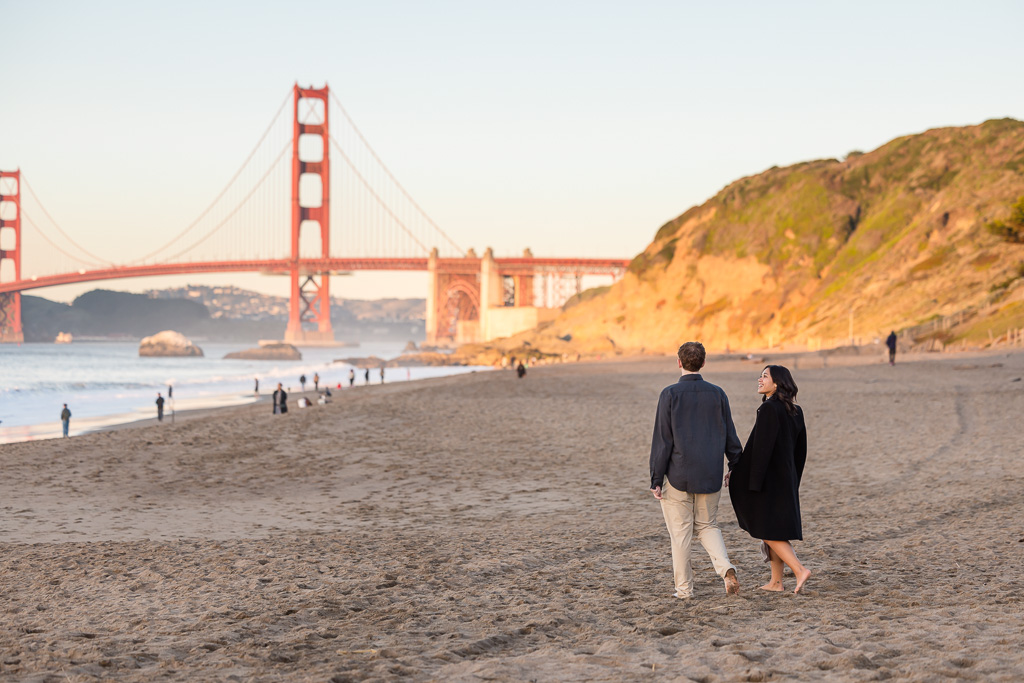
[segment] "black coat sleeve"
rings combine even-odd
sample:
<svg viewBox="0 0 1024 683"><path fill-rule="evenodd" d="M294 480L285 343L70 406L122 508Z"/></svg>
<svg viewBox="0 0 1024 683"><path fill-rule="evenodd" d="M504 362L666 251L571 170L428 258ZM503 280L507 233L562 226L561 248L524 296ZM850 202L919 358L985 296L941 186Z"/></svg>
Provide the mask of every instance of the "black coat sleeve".
<svg viewBox="0 0 1024 683"><path fill-rule="evenodd" d="M798 426L798 433L795 441L794 458L797 482L798 487L801 480L806 461L807 451L807 437L805 425L801 411L799 415Z"/></svg>
<svg viewBox="0 0 1024 683"><path fill-rule="evenodd" d="M671 419L671 396L669 391L663 391L659 399L651 447L650 459L651 489L661 486L668 469L669 462L674 448L674 442Z"/></svg>
<svg viewBox="0 0 1024 683"><path fill-rule="evenodd" d="M779 417L773 405L764 402L758 410L754 428L747 446L747 451L744 455L750 458L750 469L749 490L754 491L761 491L766 477L777 437L779 433Z"/></svg>

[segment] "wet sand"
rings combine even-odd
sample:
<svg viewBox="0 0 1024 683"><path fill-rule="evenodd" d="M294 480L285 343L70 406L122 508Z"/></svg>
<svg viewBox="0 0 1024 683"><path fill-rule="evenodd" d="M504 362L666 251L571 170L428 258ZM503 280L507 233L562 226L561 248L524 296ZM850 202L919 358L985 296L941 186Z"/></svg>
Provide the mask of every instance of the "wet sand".
<svg viewBox="0 0 1024 683"><path fill-rule="evenodd" d="M673 600L668 538L658 506L648 492L648 448L657 394L678 376L672 357L535 368L521 381L511 372L492 372L340 393L334 402L274 417L264 405L225 409L176 423L140 426L62 440L0 445L0 681L146 681L581 680L1020 680L1024 675L1021 625L1024 621L1024 480L1020 431L1024 404L1024 354L934 357L893 367L800 359L795 372L811 438L802 494L805 540L795 548L814 573L803 595L765 593L755 589L768 577L754 541L737 527L726 495L720 522L742 585L740 596L727 596L701 547L695 548L696 598ZM712 362L703 375L728 390L741 440L753 424L759 363Z"/></svg>

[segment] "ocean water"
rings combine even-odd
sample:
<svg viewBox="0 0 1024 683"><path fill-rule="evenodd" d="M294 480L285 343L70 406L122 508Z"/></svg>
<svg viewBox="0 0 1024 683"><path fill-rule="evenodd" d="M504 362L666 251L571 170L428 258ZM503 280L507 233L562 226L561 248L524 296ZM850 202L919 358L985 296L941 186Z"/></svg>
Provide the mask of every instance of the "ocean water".
<svg viewBox="0 0 1024 683"><path fill-rule="evenodd" d="M0 443L58 437L61 430L59 415L65 402L72 412L71 435L78 434L106 426L155 417L157 391L167 398L168 385L173 386L173 400L165 403L165 420L175 411L250 403L256 400L253 380L258 377L261 396L267 397L280 381L288 391L299 391L299 376L307 375L306 390L313 390L312 376L319 372L322 388L327 384L334 392L339 382L347 390L350 365L332 363L336 358L377 356L388 360L401 354L405 342L369 342L357 348L301 348L302 361L223 360L226 353L243 349L245 344L200 343L206 356L199 358L141 358L136 342L77 342L70 344L0 344ZM386 368L385 379L389 383L470 372L485 369L468 367L425 367L421 368ZM363 371L356 369L356 388L365 384ZM371 369L371 384L380 383L379 369Z"/></svg>

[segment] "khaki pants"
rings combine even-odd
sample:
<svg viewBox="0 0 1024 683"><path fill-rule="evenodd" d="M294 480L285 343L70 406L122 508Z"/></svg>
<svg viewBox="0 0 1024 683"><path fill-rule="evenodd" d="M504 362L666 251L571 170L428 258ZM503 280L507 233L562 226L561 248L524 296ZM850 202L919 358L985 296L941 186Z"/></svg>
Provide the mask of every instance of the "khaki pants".
<svg viewBox="0 0 1024 683"><path fill-rule="evenodd" d="M694 532L710 557L716 572L723 579L728 570L736 568L730 562L722 534L717 524L717 513L721 491L708 494L691 494L675 489L665 478L663 486L661 506L671 539L671 546L675 587L679 597L690 597L693 592L693 573L690 561L691 547Z"/></svg>

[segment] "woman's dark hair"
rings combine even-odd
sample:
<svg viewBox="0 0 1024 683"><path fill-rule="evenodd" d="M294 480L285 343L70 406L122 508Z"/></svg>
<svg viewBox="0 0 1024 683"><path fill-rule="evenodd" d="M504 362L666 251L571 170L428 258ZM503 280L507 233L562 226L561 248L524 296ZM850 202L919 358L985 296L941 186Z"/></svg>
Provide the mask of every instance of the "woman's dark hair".
<svg viewBox="0 0 1024 683"><path fill-rule="evenodd" d="M768 369L771 377L776 386L776 391L774 395L780 399L790 415L796 414L796 400L798 389L791 373L786 367L779 365L769 365L764 369ZM767 400L764 396L762 400Z"/></svg>

